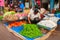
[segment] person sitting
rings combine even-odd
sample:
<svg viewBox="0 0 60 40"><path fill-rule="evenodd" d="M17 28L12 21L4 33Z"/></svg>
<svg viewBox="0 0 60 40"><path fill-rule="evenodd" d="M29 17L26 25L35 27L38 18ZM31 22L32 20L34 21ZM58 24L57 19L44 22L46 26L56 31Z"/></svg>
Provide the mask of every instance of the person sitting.
<svg viewBox="0 0 60 40"><path fill-rule="evenodd" d="M32 12L28 14L28 21L31 25L31 23L35 24L39 22L41 18L40 17L40 12L39 14L38 9L35 9L33 13Z"/></svg>
<svg viewBox="0 0 60 40"><path fill-rule="evenodd" d="M22 12L22 9L17 6L14 6L14 8L15 10L13 11L18 12Z"/></svg>
<svg viewBox="0 0 60 40"><path fill-rule="evenodd" d="M19 2L19 8L23 9L22 10L23 13L24 10L24 5L20 0Z"/></svg>

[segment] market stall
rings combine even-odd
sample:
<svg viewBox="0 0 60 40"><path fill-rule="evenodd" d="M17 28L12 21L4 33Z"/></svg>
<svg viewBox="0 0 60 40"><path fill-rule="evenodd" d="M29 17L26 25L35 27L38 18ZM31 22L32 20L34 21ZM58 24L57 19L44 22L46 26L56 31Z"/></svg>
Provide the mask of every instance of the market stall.
<svg viewBox="0 0 60 40"><path fill-rule="evenodd" d="M13 11L9 11L11 12L7 12L2 16L0 17L2 21L2 18L4 22L5 21L4 25L5 25L9 32L13 33L14 35L22 39L23 40L44 40L48 38L55 29L57 26L57 22L59 20L60 19L55 17L55 16L50 14L46 15L41 21L36 24L27 24L29 23L24 20L22 20L25 16L26 18L28 14L27 13L21 14L23 13L19 14L21 13L16 13ZM50 16L49 18L47 17ZM53 19L54 17L54 21ZM57 19L58 19L58 20L56 20Z"/></svg>
<svg viewBox="0 0 60 40"><path fill-rule="evenodd" d="M37 24L30 24L25 20L25 18L27 19L28 14L29 10L27 10L22 13L19 13L20 12L17 13L13 11L5 12L5 14L2 15L2 16L0 16L0 20L2 20L6 22L4 23L5 26L8 29L9 32L13 33L16 36L22 39L22 40L44 40L47 39L51 35L52 32L55 31L56 27L57 27L57 23L60 18L60 15L59 16L60 12L55 12L55 14L47 13L47 14L44 14L44 17ZM51 0L53 2L51 3L51 11L53 9L53 4L54 4L53 1ZM46 12L46 10L44 10ZM53 3L53 4L52 4ZM27 7L28 7L28 6Z"/></svg>

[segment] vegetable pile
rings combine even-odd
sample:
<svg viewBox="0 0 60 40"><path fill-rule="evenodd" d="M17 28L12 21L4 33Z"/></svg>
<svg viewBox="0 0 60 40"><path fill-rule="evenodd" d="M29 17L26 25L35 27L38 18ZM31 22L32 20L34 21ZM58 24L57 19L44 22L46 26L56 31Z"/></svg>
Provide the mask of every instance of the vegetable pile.
<svg viewBox="0 0 60 40"><path fill-rule="evenodd" d="M9 11L11 12L7 12L2 16L6 16L10 14L12 15L16 13L13 11Z"/></svg>
<svg viewBox="0 0 60 40"><path fill-rule="evenodd" d="M4 19L3 18L3 16L0 16L0 20Z"/></svg>
<svg viewBox="0 0 60 40"><path fill-rule="evenodd" d="M26 24L26 22L24 21L21 21L17 22L13 22L9 24L9 28L12 28L14 26L15 27L20 26L24 24Z"/></svg>
<svg viewBox="0 0 60 40"><path fill-rule="evenodd" d="M9 12L6 12L3 16L3 20L8 21L14 21L18 20L18 17L14 15L16 13L13 11Z"/></svg>
<svg viewBox="0 0 60 40"><path fill-rule="evenodd" d="M29 38L35 38L41 36L43 36L42 32L38 29L37 25L33 24L26 24L25 23L24 28L20 33L22 35Z"/></svg>

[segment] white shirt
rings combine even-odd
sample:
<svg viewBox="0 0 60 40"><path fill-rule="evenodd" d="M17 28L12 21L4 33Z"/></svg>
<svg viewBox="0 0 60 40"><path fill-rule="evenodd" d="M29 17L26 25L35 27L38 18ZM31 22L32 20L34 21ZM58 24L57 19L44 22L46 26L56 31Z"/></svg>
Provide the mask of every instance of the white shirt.
<svg viewBox="0 0 60 40"><path fill-rule="evenodd" d="M35 20L33 19L37 17L40 19L40 14L38 13L35 15L34 13L30 13L29 12L28 17L30 17L31 20Z"/></svg>

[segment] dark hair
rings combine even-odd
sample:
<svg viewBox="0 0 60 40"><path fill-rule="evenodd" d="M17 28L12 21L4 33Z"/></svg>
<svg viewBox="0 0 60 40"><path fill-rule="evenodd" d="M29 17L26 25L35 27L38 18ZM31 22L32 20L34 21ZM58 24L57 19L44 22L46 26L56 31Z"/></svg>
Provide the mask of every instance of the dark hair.
<svg viewBox="0 0 60 40"><path fill-rule="evenodd" d="M38 9L36 8L35 7L34 12L38 12Z"/></svg>

